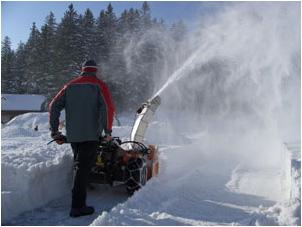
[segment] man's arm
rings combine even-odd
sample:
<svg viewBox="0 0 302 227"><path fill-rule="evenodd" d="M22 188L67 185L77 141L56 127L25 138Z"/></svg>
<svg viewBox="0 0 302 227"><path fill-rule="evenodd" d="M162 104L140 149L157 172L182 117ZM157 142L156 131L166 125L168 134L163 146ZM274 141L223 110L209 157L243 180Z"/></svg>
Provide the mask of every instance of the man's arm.
<svg viewBox="0 0 302 227"><path fill-rule="evenodd" d="M101 95L102 95L102 99L104 102L106 109L105 111L101 109L102 115L102 119L105 129L104 127L105 134L111 135L112 129L113 120L115 109L110 92L108 88L104 82L100 81L99 83Z"/></svg>
<svg viewBox="0 0 302 227"><path fill-rule="evenodd" d="M64 109L65 105L65 91L67 86L64 86L57 94L53 99L49 105L49 119L50 129L52 133L54 133L58 132L59 122L60 112Z"/></svg>
<svg viewBox="0 0 302 227"><path fill-rule="evenodd" d="M103 127L102 130L104 130L106 135L110 135L111 133L111 132L107 130L107 110L105 101L104 97L101 92L100 90L100 102L99 106L100 110L100 123ZM102 134L102 131L99 132Z"/></svg>

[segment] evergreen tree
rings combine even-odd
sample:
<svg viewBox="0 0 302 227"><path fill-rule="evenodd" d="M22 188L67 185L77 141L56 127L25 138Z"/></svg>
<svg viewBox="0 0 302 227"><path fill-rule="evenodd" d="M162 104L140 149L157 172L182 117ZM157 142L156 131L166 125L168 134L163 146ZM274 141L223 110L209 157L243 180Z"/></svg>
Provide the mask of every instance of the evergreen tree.
<svg viewBox="0 0 302 227"><path fill-rule="evenodd" d="M150 28L152 24L151 17L151 11L148 3L145 1L144 3L143 1L142 10L143 26L147 29L149 29Z"/></svg>
<svg viewBox="0 0 302 227"><path fill-rule="evenodd" d="M10 38L6 36L2 42L1 53L1 72L2 78L1 87L2 93L13 93L14 91L14 76L13 72L14 62L14 53L12 49L11 48L11 43Z"/></svg>
<svg viewBox="0 0 302 227"><path fill-rule="evenodd" d="M141 29L142 27L141 17L139 11L132 8L129 10L128 17L128 28L130 33L136 34L136 35L142 31Z"/></svg>
<svg viewBox="0 0 302 227"><path fill-rule="evenodd" d="M46 95L49 99L68 81L79 71L81 63L86 59L94 58L99 64L101 77L109 86L118 110L133 110L142 102L149 98L153 90L154 82L166 63L164 56L170 55L163 52L168 50L163 46L161 38L161 33L176 41L169 43L169 52L180 46L186 35L186 29L182 21L174 24L168 29L163 20L152 19L149 3L144 2L140 10L132 8L124 11L119 18L115 15L112 5L108 4L107 8L101 11L96 21L90 9L86 10L82 16L78 14L71 3L67 9L60 23L56 24L55 18L52 12L46 17L46 21L39 31L34 23L32 27L29 38L25 44L20 43L15 53L11 50L9 38L5 38L2 43L2 92L31 93L40 93Z"/></svg>
<svg viewBox="0 0 302 227"><path fill-rule="evenodd" d="M55 86L57 78L56 76L57 70L55 46L56 38L56 32L57 26L54 15L51 11L50 13L46 18L45 23L41 29L41 39L40 54L40 58L42 63L41 68L42 66L42 73L41 77L37 79L37 80L40 85L41 92L47 97L51 97L58 88Z"/></svg>
<svg viewBox="0 0 302 227"><path fill-rule="evenodd" d="M75 73L77 73L80 65L83 59L81 55L81 48L82 44L81 43L83 38L80 32L79 25L79 17L77 13L73 7L73 4L70 4L67 11L65 12L62 20L58 27L57 34L57 40L55 49L57 58L56 60L58 64L58 76L57 80L60 85L62 85L73 77Z"/></svg>
<svg viewBox="0 0 302 227"><path fill-rule="evenodd" d="M39 94L44 91L40 90L40 85L37 80L39 80L43 72L42 66L43 62L42 62L40 57L41 49L41 34L39 30L37 28L35 23L33 23L31 30L31 32L28 40L25 46L26 54L26 63L25 74L26 82L24 83L24 87L26 91L26 93L34 93Z"/></svg>
<svg viewBox="0 0 302 227"><path fill-rule="evenodd" d="M14 71L15 76L16 92L17 94L21 94L26 93L26 89L27 79L25 76L26 66L26 59L28 55L26 52L26 48L24 43L20 42L16 51L14 66L15 64Z"/></svg>
<svg viewBox="0 0 302 227"><path fill-rule="evenodd" d="M113 8L111 4L109 4L106 11L102 10L99 17L97 21L97 43L96 45L99 52L100 53L99 60L102 64L105 64L109 62L110 55L110 51L114 46L116 42L117 20L115 13L113 12Z"/></svg>
<svg viewBox="0 0 302 227"><path fill-rule="evenodd" d="M103 10L101 11L96 23L96 44L96 49L99 54L97 57L97 61L99 62L100 61L104 62L105 61L103 60L108 58L105 53L107 49L106 32L105 26L106 26L105 22L106 20L105 11ZM101 56L102 54L102 58Z"/></svg>
<svg viewBox="0 0 302 227"><path fill-rule="evenodd" d="M173 39L177 42L179 42L183 40L186 34L186 28L182 20L179 20L178 23L173 23L171 29L171 35Z"/></svg>
<svg viewBox="0 0 302 227"><path fill-rule="evenodd" d="M82 38L81 55L83 59L96 59L97 55L97 52L94 47L95 47L96 39L95 24L95 20L92 13L90 9L87 9L84 14L84 16L80 17L79 21L80 25L81 33Z"/></svg>
<svg viewBox="0 0 302 227"><path fill-rule="evenodd" d="M117 31L120 36L120 37L125 34L128 30L128 11L126 10L124 10L121 15L118 21L117 27Z"/></svg>

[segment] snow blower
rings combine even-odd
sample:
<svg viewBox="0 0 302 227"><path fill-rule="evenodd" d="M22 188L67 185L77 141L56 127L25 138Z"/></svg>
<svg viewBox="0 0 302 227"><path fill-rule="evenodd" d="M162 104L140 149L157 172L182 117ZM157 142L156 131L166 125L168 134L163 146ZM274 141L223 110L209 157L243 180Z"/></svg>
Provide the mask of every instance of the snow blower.
<svg viewBox="0 0 302 227"><path fill-rule="evenodd" d="M138 110L136 114L136 118L131 133L130 140L122 142L118 137L113 137L112 141L106 141L102 140L96 154L96 160L91 170L89 182L99 184L109 184L113 186L122 185L120 184L126 185L127 191L131 194L145 185L147 181L158 174L159 169L158 150L156 146L152 145L144 145L144 136L148 126L156 110L160 104L160 97L157 96L142 105Z"/></svg>

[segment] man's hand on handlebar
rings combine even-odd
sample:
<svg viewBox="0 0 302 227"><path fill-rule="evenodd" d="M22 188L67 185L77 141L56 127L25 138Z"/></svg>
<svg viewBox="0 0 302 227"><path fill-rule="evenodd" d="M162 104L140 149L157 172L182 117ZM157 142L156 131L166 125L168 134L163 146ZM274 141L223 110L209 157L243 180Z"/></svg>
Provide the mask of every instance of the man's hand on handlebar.
<svg viewBox="0 0 302 227"><path fill-rule="evenodd" d="M103 139L108 142L112 140L112 136L108 134L109 135L105 135Z"/></svg>
<svg viewBox="0 0 302 227"><path fill-rule="evenodd" d="M56 131L58 132L53 132L51 133L51 137L54 139L57 144L61 145L65 143L66 143L66 136L61 133L62 132Z"/></svg>

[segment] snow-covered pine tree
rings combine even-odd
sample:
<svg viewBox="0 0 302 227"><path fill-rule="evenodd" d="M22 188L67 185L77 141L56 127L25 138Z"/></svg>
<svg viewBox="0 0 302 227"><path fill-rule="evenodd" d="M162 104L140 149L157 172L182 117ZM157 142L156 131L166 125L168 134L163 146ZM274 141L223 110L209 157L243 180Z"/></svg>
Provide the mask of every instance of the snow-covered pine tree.
<svg viewBox="0 0 302 227"><path fill-rule="evenodd" d="M99 62L103 65L109 62L110 55L110 51L115 44L116 40L117 19L115 13L113 12L113 8L111 4L109 4L106 11L102 10L97 20L97 32L96 36L97 36L96 40L97 40L96 46L99 52ZM106 71L105 67L103 71Z"/></svg>
<svg viewBox="0 0 302 227"><path fill-rule="evenodd" d="M18 45L18 47L15 54L14 69L14 74L16 89L16 93L18 94L22 94L26 92L26 88L27 80L25 77L26 63L26 59L28 55L26 52L25 44L21 42Z"/></svg>
<svg viewBox="0 0 302 227"><path fill-rule="evenodd" d="M150 93L153 89L153 78L154 74L153 71L160 69L156 65L156 57L153 55L157 52L153 49L159 49L154 46L156 41L153 37L149 37L148 34L153 36L153 32L152 30L156 26L152 24L151 13L150 7L147 2L144 2L140 11L135 9L131 8L127 14L123 15L127 22L128 31L124 37L124 42L127 43L126 48L126 53L128 53L127 68L128 76L125 83L127 84L127 86L132 88L125 91L126 94L128 107L132 108L136 108L138 104L146 100L152 94Z"/></svg>
<svg viewBox="0 0 302 227"><path fill-rule="evenodd" d="M56 32L57 26L54 15L51 11L50 14L46 17L45 24L41 28L41 39L40 56L42 63L41 68L42 66L42 73L41 77L37 80L40 85L43 94L49 98L55 94L57 87L55 86L57 78L56 77L56 55L55 50Z"/></svg>
<svg viewBox="0 0 302 227"><path fill-rule="evenodd" d="M58 69L57 76L57 81L61 86L73 77L79 70L80 65L83 59L81 55L81 49L83 37L80 31L79 22L79 16L73 6L73 4L70 4L67 11L65 12L61 22L58 26L56 39L56 43L55 50L57 58L57 65Z"/></svg>
<svg viewBox="0 0 302 227"><path fill-rule="evenodd" d="M151 28L152 24L151 15L151 10L149 4L145 1L144 3L143 1L142 10L141 8L142 14L142 19L143 17L142 23L143 21L143 26L147 29Z"/></svg>
<svg viewBox="0 0 302 227"><path fill-rule="evenodd" d="M81 54L83 59L95 59L97 54L95 49L96 39L96 31L95 20L93 15L90 9L86 9L86 10L83 17L82 15L79 20L80 30L82 39Z"/></svg>
<svg viewBox="0 0 302 227"><path fill-rule="evenodd" d="M105 52L107 49L106 37L105 20L106 22L105 15L105 10L101 10L101 11L98 18L97 17L96 26L96 36L95 41L96 39L95 47L97 51L98 56L97 57L97 62L104 62L104 59L106 59Z"/></svg>
<svg viewBox="0 0 302 227"><path fill-rule="evenodd" d="M113 88L113 94L114 98L118 101L119 105L118 107L122 110L129 110L137 107L138 103L134 104L137 97L136 90L140 88L138 88L139 84L136 78L137 74L136 72L138 68L134 63L130 65L127 63L131 57L132 53L135 49L130 50L133 43L139 40L137 38L141 33L141 18L139 10L131 8L129 11L125 10L122 14L118 21L117 25L116 34L116 41L111 51L110 64L109 64L112 77L112 80L108 82L111 83ZM132 61L129 62L133 63Z"/></svg>
<svg viewBox="0 0 302 227"><path fill-rule="evenodd" d="M14 52L11 48L11 43L10 39L7 35L2 42L1 53L1 73L2 77L1 86L2 93L14 93L15 88L14 84L15 76L13 72L14 65L14 61L15 55L14 57Z"/></svg>
<svg viewBox="0 0 302 227"><path fill-rule="evenodd" d="M28 40L25 46L26 53L26 57L25 62L26 62L25 75L26 81L24 81L24 84L25 92L31 94L40 94L44 91L40 89L40 85L38 82L42 76L43 72L42 63L42 61L40 57L41 51L41 34L37 27L35 23L34 22L31 28L31 32Z"/></svg>
<svg viewBox="0 0 302 227"><path fill-rule="evenodd" d="M85 59L94 58L99 64L101 77L108 85L111 91L118 110L132 110L149 97L153 91L153 83L159 75L167 61L163 56L171 56L166 52L172 52L184 38L184 32L185 28L182 22L175 24L168 30L162 19L151 18L151 11L148 3L144 2L141 9L133 9L125 10L118 19L110 3L105 10L101 11L96 22L90 9L87 9L83 15L78 15L71 3L57 27L53 13L47 17L46 22L41 28L41 32L33 25L30 36L26 44L20 44L16 52L12 70L15 77L11 76L9 81L17 88L16 92L33 93L41 93L51 97L68 81L79 72L80 66ZM171 38L168 49L163 45L162 35ZM2 79L10 74L2 72ZM2 81L2 89L9 86ZM6 64L2 71L10 65ZM177 42L173 42L172 35ZM2 58L6 57L2 53Z"/></svg>
<svg viewBox="0 0 302 227"><path fill-rule="evenodd" d="M141 28L142 25L141 20L141 16L139 12L139 10L131 8L130 9L128 13L128 17L127 21L128 23L128 32L129 32L134 35L136 35L140 32L142 31Z"/></svg>
<svg viewBox="0 0 302 227"><path fill-rule="evenodd" d="M173 23L170 30L172 38L177 42L181 42L184 38L186 34L186 28L182 20L180 20L176 23Z"/></svg>
<svg viewBox="0 0 302 227"><path fill-rule="evenodd" d="M126 103L128 98L126 95L131 88L127 86L127 80L129 80L129 76L127 73L124 52L127 41L125 38L128 30L127 19L127 10L125 10L117 21L116 25L115 34L115 41L110 51L108 66L104 68L108 69L103 73L108 73L109 77L106 76L106 81L108 84L110 86L113 98L118 104L117 106L118 110L123 110L127 107Z"/></svg>

